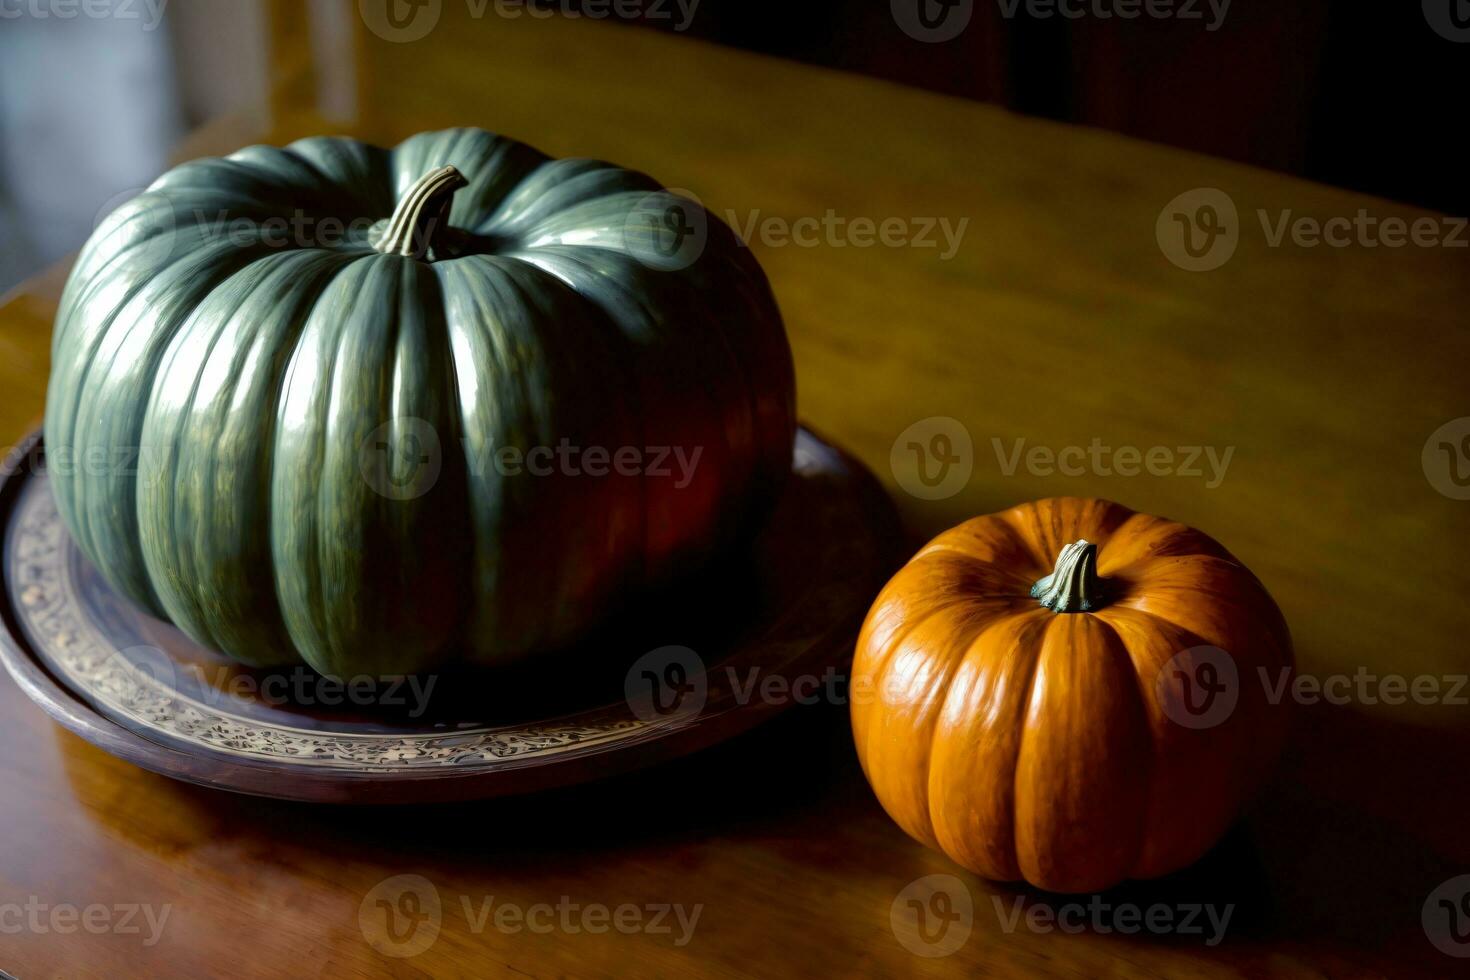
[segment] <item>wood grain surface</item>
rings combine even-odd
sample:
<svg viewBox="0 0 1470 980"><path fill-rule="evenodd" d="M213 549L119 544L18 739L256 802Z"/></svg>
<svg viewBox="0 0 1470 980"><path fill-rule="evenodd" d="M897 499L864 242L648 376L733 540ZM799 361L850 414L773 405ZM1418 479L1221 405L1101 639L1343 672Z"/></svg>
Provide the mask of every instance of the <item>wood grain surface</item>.
<svg viewBox="0 0 1470 980"><path fill-rule="evenodd" d="M286 54L269 116L227 120L200 133L184 156L335 131L391 143L417 130L464 123L504 131L554 154L611 158L687 190L746 230L779 295L795 351L801 415L868 463L894 494L915 544L964 518L1042 495L1099 495L1191 523L1223 541L1266 582L1292 626L1300 674L1342 695L1299 705L1282 769L1246 821L1197 867L1175 879L1079 899L1037 894L980 880L912 841L882 813L855 764L844 704L817 703L724 746L640 775L522 800L439 808L329 810L222 795L141 772L57 729L5 678L0 685L0 967L18 976L765 976L769 975L966 976L1018 973L1070 976L1448 975L1460 964L1434 945L1454 942L1437 887L1469 871L1466 695L1470 508L1423 453L1439 426L1468 415L1470 249L1445 246L1304 243L1271 235L1287 219L1441 217L1256 170L897 87L605 23L469 15L479 6L445 2L436 27L414 43L386 42L353 19L352 118L326 118L313 101L343 59L319 57L278 3L277 48ZM56 274L14 291L0 309L0 440L17 441L41 416ZM1235 254L1212 272L1175 266L1155 231L1175 196L1200 187L1223 190L1238 210ZM890 454L939 426L970 437L953 495L924 500ZM404 900L397 875L423 875L440 901L438 934L416 956L385 956L385 923L427 928L429 908ZM1223 941L1167 929L1125 933L1129 909L1230 908ZM907 235L966 222L956 247L864 243L856 219L897 219ZM1437 704L1392 704L1387 676L1438 679ZM1120 448L1169 448L1171 464L1123 476L1114 464ZM1184 466L1193 446L1231 454L1223 472ZM815 241L781 241L780 228L832 215ZM1044 455L1095 443L1112 451L1105 466L1070 451L1063 471ZM640 926L597 932L624 904L637 908ZM61 904L108 907L89 920L53 914ZM905 922L927 908L928 945ZM154 943L144 913L168 911ZM140 906L125 932L114 906ZM924 891L942 874L947 905Z"/></svg>

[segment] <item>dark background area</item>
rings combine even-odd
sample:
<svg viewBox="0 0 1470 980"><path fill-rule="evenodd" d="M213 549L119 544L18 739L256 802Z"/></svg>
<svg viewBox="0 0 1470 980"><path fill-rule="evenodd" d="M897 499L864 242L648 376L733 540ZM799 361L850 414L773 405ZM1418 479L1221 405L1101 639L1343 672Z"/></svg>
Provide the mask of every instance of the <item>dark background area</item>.
<svg viewBox="0 0 1470 980"><path fill-rule="evenodd" d="M607 31L651 29L889 80L1034 116L1105 129L1457 215L1470 212L1460 146L1467 119L1461 101L1470 79L1470 0L1407 0L1332 4L1325 0L1228 0L1170 0L569 0L528 0L541 16L584 17L608 22ZM273 78L271 24L289 18L308 28L313 52L323 45L350 52L364 0L91 0L139 18L156 6L156 22L107 16L62 18L48 11L58 0L0 0L0 291L77 249L104 214L166 170L173 149L198 125L269 103ZM491 31L496 16L528 16L517 0L383 0L408 17L422 4L472 4ZM949 39L927 43L902 25L918 23L921 10L932 22L968 15ZM1131 20L1116 15L1131 7L1141 14Z"/></svg>
<svg viewBox="0 0 1470 980"><path fill-rule="evenodd" d="M1030 16L1023 2L1009 18L1010 0L974 0L970 24L953 40L924 44L895 29L894 11L887 0L702 0L686 33L731 46L889 79L938 92L995 103L1021 113L1090 125L1460 215L1470 209L1461 152L1467 121L1464 99L1470 92L1470 44L1453 42L1435 31L1419 1L1335 3L1324 0L1233 0L1216 30L1206 29L1215 17L1205 0L1193 5L1199 19ZM1428 0L1454 10L1470 23L1470 4L1462 0ZM897 3L929 3L931 17L941 12L934 0L893 0ZM654 29L673 30L671 20L643 22ZM1091 11L1092 0L1073 0L1072 10Z"/></svg>

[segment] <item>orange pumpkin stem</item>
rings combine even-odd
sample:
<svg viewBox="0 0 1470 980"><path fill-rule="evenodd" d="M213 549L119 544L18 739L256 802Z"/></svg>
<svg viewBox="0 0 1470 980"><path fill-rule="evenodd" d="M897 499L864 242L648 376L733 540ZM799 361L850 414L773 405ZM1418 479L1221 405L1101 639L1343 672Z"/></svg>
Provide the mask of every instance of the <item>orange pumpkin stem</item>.
<svg viewBox="0 0 1470 980"><path fill-rule="evenodd" d="M1083 539L1064 546L1059 555L1052 573L1037 581L1030 590L1030 595L1039 600L1041 605L1058 613L1086 612L1096 610L1105 604L1103 583L1096 573L1096 559L1098 546Z"/></svg>

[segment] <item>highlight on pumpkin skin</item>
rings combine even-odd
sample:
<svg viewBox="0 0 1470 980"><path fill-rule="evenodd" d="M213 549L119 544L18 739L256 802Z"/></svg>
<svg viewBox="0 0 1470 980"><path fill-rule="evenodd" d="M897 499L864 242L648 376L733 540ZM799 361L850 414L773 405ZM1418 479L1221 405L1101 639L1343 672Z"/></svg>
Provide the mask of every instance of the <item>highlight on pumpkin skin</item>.
<svg viewBox="0 0 1470 980"><path fill-rule="evenodd" d="M966 522L939 535L896 573L874 603L857 641L852 678L881 696L851 703L851 716L858 757L879 801L906 832L978 874L1060 892L1086 892L1171 873L1197 860L1222 836L1269 772L1285 735L1285 706L1240 680L1292 667L1290 636L1282 616L1258 579L1218 543L1193 528L1101 500L1062 498L1035 502Z"/></svg>

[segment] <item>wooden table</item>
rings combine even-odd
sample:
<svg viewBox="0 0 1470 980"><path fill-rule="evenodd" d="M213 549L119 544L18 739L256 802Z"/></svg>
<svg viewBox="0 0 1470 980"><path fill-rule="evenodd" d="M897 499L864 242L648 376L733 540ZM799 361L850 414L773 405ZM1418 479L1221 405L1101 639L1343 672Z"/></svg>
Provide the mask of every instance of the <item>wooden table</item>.
<svg viewBox="0 0 1470 980"><path fill-rule="evenodd" d="M1303 676L1452 676L1468 671L1470 504L1435 489L1420 453L1441 424L1470 414L1469 249L1272 244L1255 215L1436 217L1265 172L870 81L592 21L472 18L449 2L436 29L417 43L389 43L359 28L344 89L339 58L321 57L287 26L276 33L277 83L270 115L207 128L184 155L341 130L389 143L422 128L473 123L522 137L555 154L598 156L645 169L747 225L785 311L797 362L802 416L862 457L893 491L916 542L965 517L1042 495L1103 495L1200 526L1222 539L1264 579L1291 621ZM1055 928L1011 925L1014 907L1064 913L1066 901L981 881L907 838L880 810L857 768L841 704L799 708L757 733L662 769L543 797L434 809L325 809L223 795L134 770L57 729L4 678L0 685L0 966L19 976L548 975L1076 975L1447 974L1460 964L1430 944L1420 913L1435 887L1470 868L1465 705L1303 704L1279 776L1241 828L1191 873L1101 896L1110 908L1198 902L1234 908L1224 940ZM12 443L40 420L56 276L25 285L0 308L0 437ZM1169 259L1155 229L1170 199L1197 187L1223 189L1240 211L1238 250L1215 271L1187 272ZM408 959L376 952L358 922L380 881L404 873L429 878L442 901L442 928L432 946ZM969 479L953 496L927 501L903 491L889 456L904 429L937 416L956 419L973 439ZM495 906L700 906L692 937L670 932L571 929L503 929L478 917L492 895ZM889 916L912 881L954 874L974 907L970 935L950 955L923 958L906 949ZM1020 438L1030 447L1234 448L1223 480L1185 473L1120 475L1112 465L1007 464ZM6 908L40 904L168 906L161 936L73 927L7 931ZM958 250L855 242L852 220L896 218L913 235L924 219L969 220ZM779 242L766 224L831 214L847 223L812 247ZM325 118L315 99L326 90L359 106L350 120Z"/></svg>

